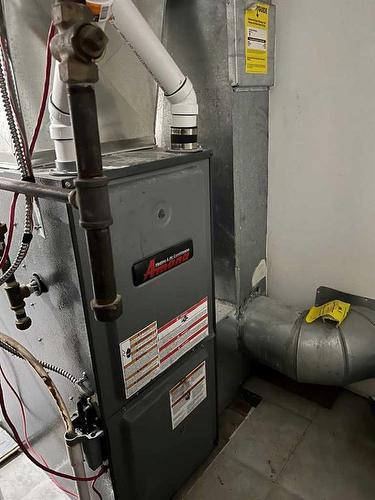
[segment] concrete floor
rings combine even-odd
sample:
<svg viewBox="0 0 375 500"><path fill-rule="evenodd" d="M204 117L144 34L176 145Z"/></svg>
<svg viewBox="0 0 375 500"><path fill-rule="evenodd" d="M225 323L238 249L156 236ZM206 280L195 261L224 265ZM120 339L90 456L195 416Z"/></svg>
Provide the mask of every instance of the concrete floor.
<svg viewBox="0 0 375 500"><path fill-rule="evenodd" d="M244 385L247 389L263 397L262 401L242 422L229 439L232 432L242 419L232 411L227 411L222 424L222 444L230 439L213 461L194 482L190 481L177 498L187 500L373 500L375 496L375 421L366 400L344 390L330 410L321 408L317 404L295 395L254 376ZM68 498L58 491L44 475L21 455L0 468L0 486L4 500L60 500Z"/></svg>

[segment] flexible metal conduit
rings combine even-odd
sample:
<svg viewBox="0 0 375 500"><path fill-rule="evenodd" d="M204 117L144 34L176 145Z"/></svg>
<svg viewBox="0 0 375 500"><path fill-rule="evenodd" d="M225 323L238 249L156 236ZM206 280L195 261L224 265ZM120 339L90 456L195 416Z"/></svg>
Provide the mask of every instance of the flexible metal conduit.
<svg viewBox="0 0 375 500"><path fill-rule="evenodd" d="M17 165L21 172L23 181L33 181L33 175L30 154L27 143L27 138L25 130L20 103L15 80L12 62L9 50L9 46L4 14L3 1L0 1L0 95L3 105L6 119L10 133ZM0 278L0 286L7 282L17 270L24 259L28 251L32 237L33 221L32 222L33 210L33 201L31 196L26 196L25 205L25 211L23 237L17 254L13 262Z"/></svg>
<svg viewBox="0 0 375 500"><path fill-rule="evenodd" d="M306 313L295 310L267 297L258 297L248 305L242 316L241 329L241 339L247 353L251 358L300 382L326 385L343 386L375 376L375 311L364 307L352 306L348 316L342 325L338 327L319 321L309 324L305 322Z"/></svg>
<svg viewBox="0 0 375 500"><path fill-rule="evenodd" d="M84 379L79 379L75 377L68 371L62 368L47 362L41 360L37 360L43 368L48 371L51 371L65 378L73 384L77 386L82 393L87 396L93 396L93 391L84 385ZM21 359L25 359L18 353L18 351L4 342L0 341L0 347L9 353Z"/></svg>

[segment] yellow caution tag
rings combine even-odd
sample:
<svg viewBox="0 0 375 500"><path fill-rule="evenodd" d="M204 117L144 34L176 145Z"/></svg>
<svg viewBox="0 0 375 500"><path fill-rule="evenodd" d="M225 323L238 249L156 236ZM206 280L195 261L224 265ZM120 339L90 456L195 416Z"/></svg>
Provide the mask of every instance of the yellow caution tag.
<svg viewBox="0 0 375 500"><path fill-rule="evenodd" d="M350 304L339 300L335 300L318 307L312 307L309 311L306 317L306 322L311 323L321 317L324 321L328 321L333 322L340 326L347 316L349 312L350 308Z"/></svg>
<svg viewBox="0 0 375 500"><path fill-rule="evenodd" d="M255 74L268 74L268 41L269 19L269 5L261 2L255 2L250 8L245 11L245 69L246 73Z"/></svg>

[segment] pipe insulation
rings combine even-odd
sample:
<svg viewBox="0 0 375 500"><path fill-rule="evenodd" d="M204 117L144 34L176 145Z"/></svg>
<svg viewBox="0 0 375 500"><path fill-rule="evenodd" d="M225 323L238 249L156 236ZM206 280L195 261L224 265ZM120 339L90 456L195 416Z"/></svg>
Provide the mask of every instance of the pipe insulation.
<svg viewBox="0 0 375 500"><path fill-rule="evenodd" d="M319 320L309 324L305 320L307 312L301 312L281 304L273 299L266 297L258 297L247 306L242 315L241 328L241 341L248 355L254 360L280 372L302 383L343 386L375 376L375 311L365 307L352 306L347 317L340 327Z"/></svg>

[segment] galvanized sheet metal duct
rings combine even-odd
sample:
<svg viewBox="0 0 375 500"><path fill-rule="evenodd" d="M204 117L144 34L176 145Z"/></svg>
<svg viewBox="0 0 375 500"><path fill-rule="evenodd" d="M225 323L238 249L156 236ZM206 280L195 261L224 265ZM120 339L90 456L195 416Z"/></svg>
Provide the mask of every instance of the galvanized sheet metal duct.
<svg viewBox="0 0 375 500"><path fill-rule="evenodd" d="M343 386L375 376L375 311L364 307L352 306L349 315L340 328L319 321L308 325L305 320L306 312L300 312L283 305L268 297L259 297L249 304L245 310L241 322L241 338L247 353L251 358L280 372L300 382L326 385Z"/></svg>

